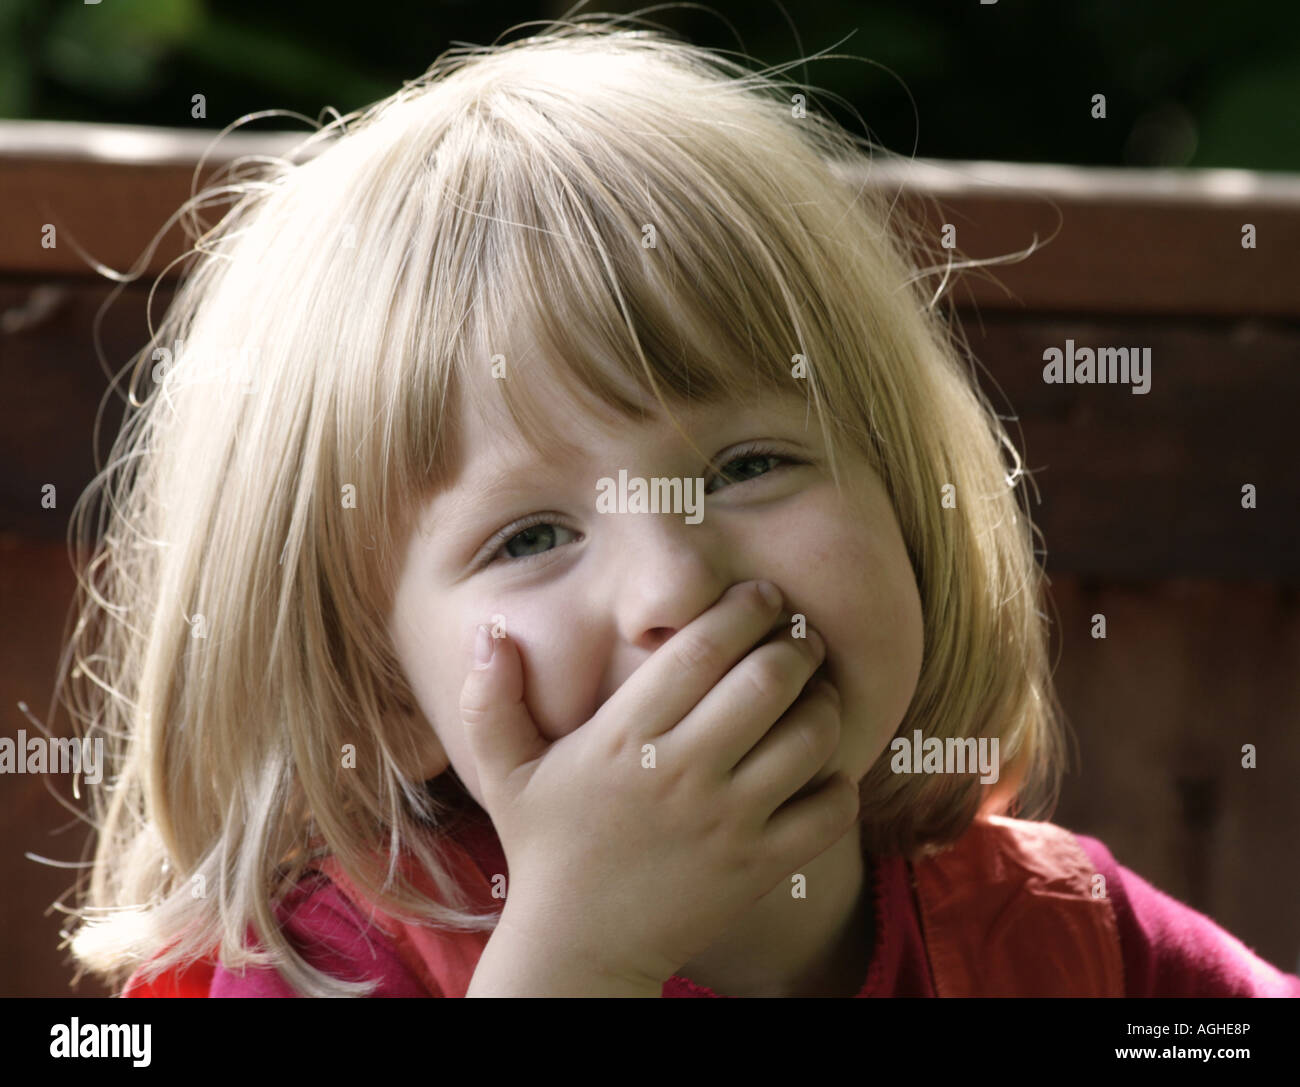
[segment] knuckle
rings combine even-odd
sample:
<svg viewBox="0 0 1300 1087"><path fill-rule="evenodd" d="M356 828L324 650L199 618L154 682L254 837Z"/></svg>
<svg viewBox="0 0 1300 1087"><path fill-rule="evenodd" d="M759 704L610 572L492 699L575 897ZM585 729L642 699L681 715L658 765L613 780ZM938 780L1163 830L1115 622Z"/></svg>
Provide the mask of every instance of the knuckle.
<svg viewBox="0 0 1300 1087"><path fill-rule="evenodd" d="M837 712L824 712L816 715L819 733L823 738L825 743L832 747L839 743L841 728L841 721Z"/></svg>
<svg viewBox="0 0 1300 1087"><path fill-rule="evenodd" d="M774 655L778 657L783 673L803 686L809 678L809 667L810 651L805 640L786 637L772 643Z"/></svg>
<svg viewBox="0 0 1300 1087"><path fill-rule="evenodd" d="M816 697L827 705L829 709L837 713L841 705L841 697L838 688L827 679L820 678L817 683L815 693Z"/></svg>
<svg viewBox="0 0 1300 1087"><path fill-rule="evenodd" d="M808 712L801 715L793 722L793 727L806 754L818 761L822 760L838 747L841 729L838 713L829 712L823 707L818 707L815 712Z"/></svg>
<svg viewBox="0 0 1300 1087"><path fill-rule="evenodd" d="M757 615L765 617L770 610L768 603L758 588L758 581L754 581L744 584L744 600L748 607Z"/></svg>
<svg viewBox="0 0 1300 1087"><path fill-rule="evenodd" d="M779 660L775 655L763 654L752 658L743 669L743 673L759 701L765 702L778 698L786 684L786 678L779 664Z"/></svg>
<svg viewBox="0 0 1300 1087"><path fill-rule="evenodd" d="M713 640L699 633L682 631L672 641L672 652L674 661L683 670L689 672L707 670L720 659L720 650Z"/></svg>
<svg viewBox="0 0 1300 1087"><path fill-rule="evenodd" d="M465 697L460 700L459 711L462 722L471 727L485 722L489 716L489 709L475 698Z"/></svg>
<svg viewBox="0 0 1300 1087"><path fill-rule="evenodd" d="M810 628L805 638L797 639L804 654L808 658L819 664L825 657L825 642L817 632Z"/></svg>
<svg viewBox="0 0 1300 1087"><path fill-rule="evenodd" d="M815 758L819 757L824 747L824 731L818 727L815 720L801 720L794 729L806 754Z"/></svg>

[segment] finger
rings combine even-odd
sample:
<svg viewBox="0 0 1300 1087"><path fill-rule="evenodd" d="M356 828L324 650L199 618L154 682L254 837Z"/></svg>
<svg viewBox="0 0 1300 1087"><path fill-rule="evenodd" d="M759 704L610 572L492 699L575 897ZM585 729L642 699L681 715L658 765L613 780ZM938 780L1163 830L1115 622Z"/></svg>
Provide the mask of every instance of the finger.
<svg viewBox="0 0 1300 1087"><path fill-rule="evenodd" d="M781 596L774 586L770 600L760 592L758 581L734 584L711 608L677 632L651 655L607 701L596 717L607 715L613 720L634 723L639 737L652 738L671 730L763 636L770 632L780 610Z"/></svg>
<svg viewBox="0 0 1300 1087"><path fill-rule="evenodd" d="M763 833L763 855L772 857L783 870L778 879L796 867L812 860L838 841L857 823L860 812L859 786L842 772L838 772L819 788L778 808L769 820Z"/></svg>
<svg viewBox="0 0 1300 1087"><path fill-rule="evenodd" d="M507 636L493 637L486 626L480 625L476 633L476 664L468 673L461 693L460 714L466 730L467 744L476 763L480 783L495 784L505 780L514 770L540 757L548 745L539 732L523 700L523 669L518 650Z"/></svg>
<svg viewBox="0 0 1300 1087"><path fill-rule="evenodd" d="M839 694L829 681L818 678L811 683L795 704L741 760L732 770L732 786L753 799L754 806L768 816L811 782L823 770L838 748L841 728Z"/></svg>
<svg viewBox="0 0 1300 1087"><path fill-rule="evenodd" d="M707 693L673 732L673 743L680 743L708 768L729 772L738 765L794 704L825 658L825 643L816 630L809 628L805 638L793 638L788 631L753 650Z"/></svg>

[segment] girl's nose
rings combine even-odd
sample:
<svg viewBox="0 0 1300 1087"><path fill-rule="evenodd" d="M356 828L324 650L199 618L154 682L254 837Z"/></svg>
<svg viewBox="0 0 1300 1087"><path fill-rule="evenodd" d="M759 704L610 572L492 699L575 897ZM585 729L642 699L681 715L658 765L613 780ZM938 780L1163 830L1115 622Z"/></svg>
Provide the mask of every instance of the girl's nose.
<svg viewBox="0 0 1300 1087"><path fill-rule="evenodd" d="M611 535L610 561L616 622L623 641L651 652L715 603L735 580L731 559L723 542L703 524L686 525L679 514L627 514L609 515L620 519L616 539Z"/></svg>

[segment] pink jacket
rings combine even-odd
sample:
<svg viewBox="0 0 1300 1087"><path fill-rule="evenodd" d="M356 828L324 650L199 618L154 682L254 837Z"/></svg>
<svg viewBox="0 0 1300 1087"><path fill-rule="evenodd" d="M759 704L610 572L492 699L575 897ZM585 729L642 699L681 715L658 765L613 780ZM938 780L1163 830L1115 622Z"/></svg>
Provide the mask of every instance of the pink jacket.
<svg viewBox="0 0 1300 1087"><path fill-rule="evenodd" d="M872 858L879 934L870 973L860 995L1014 996L1300 995L1300 978L1279 972L1205 917L1164 896L1115 863L1103 846L1049 823L992 817L976 821L959 841L938 854L910 864L899 858ZM407 923L374 906L330 857L319 866L324 880L288 910L286 920L301 952L310 946L324 948L314 965L333 975L355 977L358 964L371 959L361 974L382 981L376 995L464 997L489 933L444 931ZM123 996L295 995L273 970L230 975L213 959L144 983L138 970ZM479 910L499 908L501 900L492 898L492 876L505 873L504 855L489 821L477 821L447 849L448 864ZM686 978L676 976L665 983L663 996L717 996ZM436 895L427 877L410 864L407 872L430 898Z"/></svg>

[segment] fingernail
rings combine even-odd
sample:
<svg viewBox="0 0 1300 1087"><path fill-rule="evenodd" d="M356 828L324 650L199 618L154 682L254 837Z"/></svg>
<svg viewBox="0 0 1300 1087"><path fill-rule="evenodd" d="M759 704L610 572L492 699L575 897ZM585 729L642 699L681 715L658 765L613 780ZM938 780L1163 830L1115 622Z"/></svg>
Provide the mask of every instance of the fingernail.
<svg viewBox="0 0 1300 1087"><path fill-rule="evenodd" d="M761 580L757 582L757 589L769 605L774 607L780 605L782 598L780 592L774 584L769 581Z"/></svg>
<svg viewBox="0 0 1300 1087"><path fill-rule="evenodd" d="M480 624L477 628L475 647L475 668L481 669L485 668L490 664L494 651L494 644L495 640L485 625Z"/></svg>

